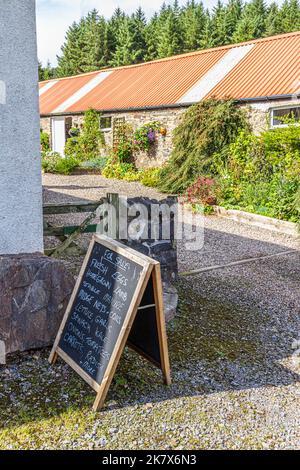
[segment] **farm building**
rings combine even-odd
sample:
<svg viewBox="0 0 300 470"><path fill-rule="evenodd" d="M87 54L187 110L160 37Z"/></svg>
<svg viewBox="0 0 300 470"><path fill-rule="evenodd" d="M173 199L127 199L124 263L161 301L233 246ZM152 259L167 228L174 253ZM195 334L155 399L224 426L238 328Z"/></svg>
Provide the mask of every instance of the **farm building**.
<svg viewBox="0 0 300 470"><path fill-rule="evenodd" d="M40 98L41 128L51 135L52 149L62 154L71 126L81 126L84 111L92 108L101 112L100 125L108 145L113 145L115 132L120 123L126 122L137 128L150 121L160 121L168 133L159 137L155 155L141 154L137 166L159 166L168 159L172 146L172 132L177 125L180 117L187 107L204 99L229 97L235 99L242 106L247 107L254 132L258 133L269 125L274 127L283 125L280 117L292 112L300 120L300 31L292 33L194 52L140 64L102 70L77 76L47 81L40 83Z"/></svg>

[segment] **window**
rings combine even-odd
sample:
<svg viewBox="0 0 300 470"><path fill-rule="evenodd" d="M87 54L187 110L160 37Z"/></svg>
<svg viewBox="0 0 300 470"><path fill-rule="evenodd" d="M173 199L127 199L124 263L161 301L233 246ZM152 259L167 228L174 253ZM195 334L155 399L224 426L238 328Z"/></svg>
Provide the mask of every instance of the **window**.
<svg viewBox="0 0 300 470"><path fill-rule="evenodd" d="M72 117L66 117L65 122L65 127L66 141L71 137L70 135L70 131L72 128L73 122Z"/></svg>
<svg viewBox="0 0 300 470"><path fill-rule="evenodd" d="M110 116L106 116L108 117L100 117L100 128L102 132L106 132L111 131L112 127L112 117Z"/></svg>
<svg viewBox="0 0 300 470"><path fill-rule="evenodd" d="M290 118L294 117L295 121L298 121L300 124L300 106L296 106L292 107L287 107L275 108L271 110L271 126L274 127L285 127L288 125L283 122L284 117L285 118Z"/></svg>

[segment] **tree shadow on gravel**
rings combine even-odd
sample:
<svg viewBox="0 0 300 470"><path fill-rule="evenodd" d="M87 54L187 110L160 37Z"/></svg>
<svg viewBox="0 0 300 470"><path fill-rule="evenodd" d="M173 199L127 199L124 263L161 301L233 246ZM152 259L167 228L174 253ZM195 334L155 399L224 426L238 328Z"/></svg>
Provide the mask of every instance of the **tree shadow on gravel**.
<svg viewBox="0 0 300 470"><path fill-rule="evenodd" d="M66 193L62 193L57 191L53 191L47 187L43 187L43 196L44 204L52 203L56 204L61 203L74 203L74 204L82 202L87 202L90 200L83 197L77 197L70 195ZM58 187L52 186L51 188L53 189L58 188L56 189L77 190L82 190L86 187L74 186L68 185L70 186L56 186ZM94 188L90 187L85 188L88 189L99 189L102 193L101 189L108 189L102 186L99 186ZM99 196L99 200L100 198L103 196Z"/></svg>
<svg viewBox="0 0 300 470"><path fill-rule="evenodd" d="M107 186L99 186L101 185L96 186L76 185L65 185L67 186L60 185L54 186L56 185L50 185L52 186L46 185L48 186L44 186L44 190L49 193L52 189L71 190L75 190L94 189L99 189L99 190L103 189L107 189L109 188L108 184Z"/></svg>

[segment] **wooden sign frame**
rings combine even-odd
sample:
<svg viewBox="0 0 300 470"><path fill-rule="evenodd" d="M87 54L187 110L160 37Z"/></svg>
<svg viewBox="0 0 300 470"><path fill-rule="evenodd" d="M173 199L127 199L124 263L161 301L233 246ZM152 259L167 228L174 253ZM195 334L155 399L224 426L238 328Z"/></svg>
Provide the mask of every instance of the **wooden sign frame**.
<svg viewBox="0 0 300 470"><path fill-rule="evenodd" d="M161 361L161 368L166 386L171 384L171 378L166 329L163 300L160 263L103 235L94 235L90 245L60 327L49 358L50 364L54 364L59 356L92 387L97 394L96 399L92 410L97 411L102 408L121 356L125 347L140 304L151 277L152 277L154 292L157 328ZM94 380L71 358L59 347L60 340L71 311L78 292L88 263L96 242L111 250L142 266L143 269L122 327L107 367L101 384L99 384ZM152 362L145 354L144 357Z"/></svg>

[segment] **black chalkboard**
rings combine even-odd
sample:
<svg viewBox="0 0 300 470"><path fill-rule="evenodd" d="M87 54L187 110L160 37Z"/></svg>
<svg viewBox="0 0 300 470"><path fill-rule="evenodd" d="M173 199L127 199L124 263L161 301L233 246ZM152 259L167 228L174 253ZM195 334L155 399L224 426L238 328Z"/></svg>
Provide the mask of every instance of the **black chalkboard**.
<svg viewBox="0 0 300 470"><path fill-rule="evenodd" d="M163 306L160 267L159 263L107 237L95 235L92 241L49 358L50 363L54 363L59 355L63 359L84 379L91 385L97 393L94 410L101 408L122 352L126 344L134 349L162 369L166 384L171 382Z"/></svg>
<svg viewBox="0 0 300 470"><path fill-rule="evenodd" d="M131 260L99 244L95 244L89 259L67 322L64 329L58 346L94 380L100 385L107 367L127 314L143 268Z"/></svg>

